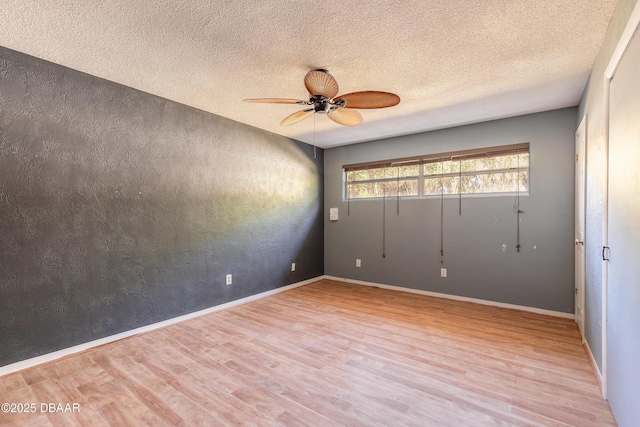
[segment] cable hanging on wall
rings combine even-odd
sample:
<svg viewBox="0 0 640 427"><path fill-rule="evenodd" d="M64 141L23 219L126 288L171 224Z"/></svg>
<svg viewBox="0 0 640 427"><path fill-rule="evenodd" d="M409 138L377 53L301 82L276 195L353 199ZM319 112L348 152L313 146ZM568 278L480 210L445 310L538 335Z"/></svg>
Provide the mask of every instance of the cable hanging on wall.
<svg viewBox="0 0 640 427"><path fill-rule="evenodd" d="M350 198L351 200L350 193L350 188L351 181L350 176L350 172L345 172L346 174L346 187L347 207L347 215L350 216Z"/></svg>
<svg viewBox="0 0 640 427"><path fill-rule="evenodd" d="M383 216L382 239L382 257L386 259L386 203L387 185L393 181L386 180L382 183L383 193L383 199L382 197L383 205ZM399 202L400 198L399 181L399 165L397 165L396 176L396 189L397 215L399 215ZM387 176L385 170L384 176Z"/></svg>
<svg viewBox="0 0 640 427"><path fill-rule="evenodd" d="M461 217L462 213L462 196L461 198L462 192L462 157L464 156L459 156L459 166L458 164L459 170L458 194L459 202L459 214Z"/></svg>
<svg viewBox="0 0 640 427"><path fill-rule="evenodd" d="M443 158L440 161L441 177L440 175L441 193L441 217L440 232L441 236L440 242L440 246L441 264L444 264L444 240L443 236L444 232L444 169Z"/></svg>
<svg viewBox="0 0 640 427"><path fill-rule="evenodd" d="M386 259L386 188L387 184L386 180L383 184L383 220L382 241L382 257Z"/></svg>
<svg viewBox="0 0 640 427"><path fill-rule="evenodd" d="M516 195L513 208L513 212L517 214L517 234L516 251L520 252L521 247L520 242L520 215L525 212L520 209L520 150L518 150L517 155L517 161L516 184Z"/></svg>
<svg viewBox="0 0 640 427"><path fill-rule="evenodd" d="M400 211L399 207L400 193L400 179L399 181L400 175L400 167L401 166L397 165L396 188L397 192L396 196L397 206L397 215L399 215Z"/></svg>
<svg viewBox="0 0 640 427"><path fill-rule="evenodd" d="M522 192L528 195L529 179L529 142L507 145L399 158L343 165L343 170L348 174L345 180L347 187L347 203L352 197L358 204L360 199L378 200L382 199L383 206L382 255L386 258L386 195L394 197L391 186L396 185L396 215L400 213L400 200L404 197L412 199L431 199L440 192L440 260L444 265L444 195L453 199L457 192L458 204L458 215L462 216L462 194L467 198L471 194L486 194L501 193L505 196L516 196L511 210L516 214L517 251L522 253L521 234L521 221L525 212L521 207L520 198ZM396 236L392 219L392 239ZM415 206L413 201L408 204ZM508 182L511 173L511 183ZM456 192L456 177L458 187ZM516 185L515 192L512 185ZM384 187L384 194L380 197Z"/></svg>

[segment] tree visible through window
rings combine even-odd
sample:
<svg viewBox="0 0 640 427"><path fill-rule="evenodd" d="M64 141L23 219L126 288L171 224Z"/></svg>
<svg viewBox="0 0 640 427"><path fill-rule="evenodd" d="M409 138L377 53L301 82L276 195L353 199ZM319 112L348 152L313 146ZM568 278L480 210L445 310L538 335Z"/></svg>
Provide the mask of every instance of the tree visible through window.
<svg viewBox="0 0 640 427"><path fill-rule="evenodd" d="M345 199L366 199L388 197L414 198L441 195L451 195L525 193L529 192L529 143L514 145L431 155L344 166L345 175Z"/></svg>

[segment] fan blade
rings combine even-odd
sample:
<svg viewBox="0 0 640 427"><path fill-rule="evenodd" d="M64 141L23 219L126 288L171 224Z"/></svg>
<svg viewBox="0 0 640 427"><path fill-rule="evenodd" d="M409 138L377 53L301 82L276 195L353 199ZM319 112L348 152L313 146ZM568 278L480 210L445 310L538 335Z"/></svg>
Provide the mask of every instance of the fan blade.
<svg viewBox="0 0 640 427"><path fill-rule="evenodd" d="M314 109L305 109L307 110L302 110L292 114L283 119L280 125L285 126L289 126L297 123L309 117L314 113Z"/></svg>
<svg viewBox="0 0 640 427"><path fill-rule="evenodd" d="M346 126L355 126L360 124L364 120L360 113L354 110L346 110L342 108L331 110L327 115L330 119L339 124Z"/></svg>
<svg viewBox="0 0 640 427"><path fill-rule="evenodd" d="M359 92L355 92L339 96L333 101L345 100L346 104L344 108L350 108L367 109L382 108L394 106L400 102L400 99L398 95L392 93L376 91L363 91Z"/></svg>
<svg viewBox="0 0 640 427"><path fill-rule="evenodd" d="M244 99L243 102L256 103L266 103L287 104L300 104L307 105L309 101L305 101L296 99L273 98L272 98L260 98L256 99Z"/></svg>
<svg viewBox="0 0 640 427"><path fill-rule="evenodd" d="M314 70L309 72L305 75L304 82L305 86L311 95L321 95L330 99L336 96L338 92L338 85L335 79L329 74L323 71Z"/></svg>

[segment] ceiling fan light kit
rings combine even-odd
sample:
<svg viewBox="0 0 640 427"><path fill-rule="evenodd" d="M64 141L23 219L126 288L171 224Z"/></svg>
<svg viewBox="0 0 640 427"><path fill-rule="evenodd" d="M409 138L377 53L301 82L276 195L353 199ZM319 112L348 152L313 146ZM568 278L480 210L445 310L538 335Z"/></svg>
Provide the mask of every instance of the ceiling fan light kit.
<svg viewBox="0 0 640 427"><path fill-rule="evenodd" d="M336 81L326 70L319 69L310 71L304 76L304 84L310 95L309 101L285 98L269 98L245 99L244 102L259 103L293 104L313 106L314 107L296 112L286 117L280 124L284 126L290 126L310 117L313 113L324 114L336 123L346 126L356 126L363 122L363 115L353 109L370 109L391 107L397 105L400 101L399 96L393 93L376 91L363 91L350 93L338 96L339 87Z"/></svg>

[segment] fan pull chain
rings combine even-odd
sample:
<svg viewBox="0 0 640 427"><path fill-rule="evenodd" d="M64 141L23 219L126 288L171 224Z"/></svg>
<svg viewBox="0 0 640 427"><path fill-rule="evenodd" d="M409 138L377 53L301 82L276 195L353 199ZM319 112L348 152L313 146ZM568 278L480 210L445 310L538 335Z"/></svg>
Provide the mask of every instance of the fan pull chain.
<svg viewBox="0 0 640 427"><path fill-rule="evenodd" d="M314 155L314 159L317 158L316 149L316 118L314 113L313 115L313 143Z"/></svg>

